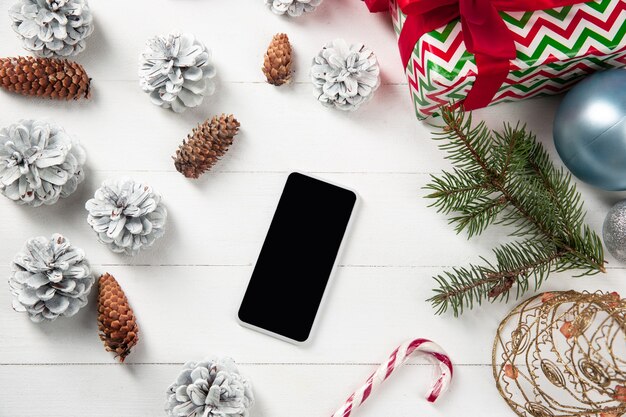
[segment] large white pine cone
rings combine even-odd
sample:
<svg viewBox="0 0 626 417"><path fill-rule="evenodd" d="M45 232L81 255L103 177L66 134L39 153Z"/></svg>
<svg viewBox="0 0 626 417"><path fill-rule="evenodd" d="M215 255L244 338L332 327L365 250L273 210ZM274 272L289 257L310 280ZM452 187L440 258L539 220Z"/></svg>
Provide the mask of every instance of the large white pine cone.
<svg viewBox="0 0 626 417"><path fill-rule="evenodd" d="M265 4L269 7L272 12L279 15L283 15L287 14L292 17L298 17L305 13L314 11L322 2L322 0L265 0Z"/></svg>
<svg viewBox="0 0 626 417"><path fill-rule="evenodd" d="M152 246L156 240L163 235L167 214L166 208L161 202L161 197L150 186L130 179L124 178L117 180L107 180L95 193L94 197L86 202L85 207L88 211L88 223L98 235L99 240L110 247L113 252L126 254L132 256L138 253L140 249Z"/></svg>
<svg viewBox="0 0 626 417"><path fill-rule="evenodd" d="M215 90L215 84L213 79L216 74L216 69L212 61L210 51L191 34L171 34L167 37L157 36L148 40L146 50L141 54L139 71L140 85L145 92L149 94L153 103L165 108L169 108L178 113L184 112L187 108L197 107L202 103L204 96L212 95Z"/></svg>
<svg viewBox="0 0 626 417"><path fill-rule="evenodd" d="M79 143L73 139L60 127L54 124L35 120L24 120L0 130L0 192L15 202L33 206L48 205L56 203L60 197L66 197L73 193L84 179L84 166L86 159L85 151Z"/></svg>
<svg viewBox="0 0 626 417"><path fill-rule="evenodd" d="M362 44L348 45L344 39L336 39L326 45L313 60L313 64L310 73L316 96L320 102L326 106L349 111L355 110L362 104L370 99L380 84L380 69L376 58L373 52Z"/></svg>
<svg viewBox="0 0 626 417"><path fill-rule="evenodd" d="M9 11L15 32L22 38L24 48L41 57L68 57L77 55L86 48L86 39L94 32L93 19L91 11L86 0L19 0Z"/></svg>
<svg viewBox="0 0 626 417"><path fill-rule="evenodd" d="M185 364L177 379L167 390L167 400L165 408L168 416L175 417L247 417L254 401L251 385L247 379L240 375L234 361L230 358L213 358L200 362L189 362Z"/></svg>
<svg viewBox="0 0 626 417"><path fill-rule="evenodd" d="M14 297L13 306L16 311L27 312L33 322L51 321L60 316L72 316L87 304L87 297L94 282L94 278L90 271L89 265L82 250L71 245L69 241L59 234L54 234L51 238L41 237L33 238L27 241L24 251L17 254L12 265L12 273L9 280L10 290Z"/></svg>

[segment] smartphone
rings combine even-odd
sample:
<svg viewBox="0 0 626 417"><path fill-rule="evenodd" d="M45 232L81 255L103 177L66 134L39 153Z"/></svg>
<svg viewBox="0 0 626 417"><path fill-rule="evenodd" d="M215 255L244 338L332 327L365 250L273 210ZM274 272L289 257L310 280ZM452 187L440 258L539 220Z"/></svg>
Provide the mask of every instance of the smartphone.
<svg viewBox="0 0 626 417"><path fill-rule="evenodd" d="M313 329L316 317L322 303L350 224L357 201L357 195L354 191L299 173L291 173L288 177L255 266L238 313L240 324L293 343L303 343L307 341Z"/></svg>

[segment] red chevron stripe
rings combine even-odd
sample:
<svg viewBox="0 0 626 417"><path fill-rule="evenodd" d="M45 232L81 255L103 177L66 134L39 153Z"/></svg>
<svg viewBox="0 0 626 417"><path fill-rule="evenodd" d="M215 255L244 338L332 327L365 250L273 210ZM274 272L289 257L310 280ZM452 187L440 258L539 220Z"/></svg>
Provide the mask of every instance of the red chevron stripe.
<svg viewBox="0 0 626 417"><path fill-rule="evenodd" d="M603 20L592 15L582 9L577 12L565 28L561 27L553 22L548 20L541 16L539 16L531 28L526 37L512 31L515 42L526 47L530 46L532 42L537 36L539 32L543 27L564 38L570 38L582 21L588 22L608 32L615 24L619 19L622 12L626 12L626 2L620 1L610 14Z"/></svg>
<svg viewBox="0 0 626 417"><path fill-rule="evenodd" d="M448 62L452 59L455 53L461 48L465 49L462 34L460 31L452 41L447 51L445 51L432 44L427 42L427 37L423 37L420 41L420 56L419 62L413 58L414 73L417 72L424 75L426 72L426 54L431 53L445 61Z"/></svg>
<svg viewBox="0 0 626 417"><path fill-rule="evenodd" d="M492 104L511 101L516 101L541 95L552 95L559 94L571 88L574 84L580 80L580 78L577 78L571 81L573 82L567 84L563 86L555 86L547 85L541 88L525 94L520 94L513 91L507 90L503 91Z"/></svg>
<svg viewBox="0 0 626 417"><path fill-rule="evenodd" d="M450 61L459 48L461 48L463 44L462 34L458 33L453 40L453 41L448 50L444 50L428 42L424 39L420 48L421 53L419 62L413 59L414 67L414 73L418 73L425 75L426 70L425 51L429 52L437 56L446 61ZM600 52L596 47L591 45L585 55L600 56L604 56L604 53ZM547 64L557 62L561 62L563 60L551 54L541 64ZM532 32L536 35L540 29L542 25L535 25ZM620 2L621 10L626 11L626 2ZM613 23L617 20L617 16L612 16ZM626 49L626 45L623 49L616 51L619 52ZM512 70L519 69L513 65ZM545 22L544 18L539 20L541 20ZM614 11L618 10L617 6ZM517 37L518 39L522 39L521 37ZM529 42L533 42L531 38ZM571 31L572 33L575 28Z"/></svg>
<svg viewBox="0 0 626 417"><path fill-rule="evenodd" d="M578 70L582 70L586 73L590 73L594 72L598 70L597 66L591 66L586 62L580 62L575 64L563 71L557 72L550 72L543 68L541 68L537 71L529 74L523 78L516 78L514 79L509 77L505 82L509 85L513 85L522 84L538 77L543 78L556 78L554 77L562 78L573 72Z"/></svg>
<svg viewBox="0 0 626 417"><path fill-rule="evenodd" d="M539 16L529 32L525 37L512 31L515 42L525 47L529 47L541 29L545 28L558 35L565 38L569 38L583 21L588 22L608 32L613 27L620 17L621 13L626 11L626 1L619 1L617 5L604 20L598 18L581 9L575 14L565 29L551 21ZM426 42L426 37L420 51L427 50L446 61L449 61L463 43L463 36L459 31L446 51L433 44ZM420 72L424 73L423 68L425 67L422 53L422 59L420 63ZM552 62L556 62L557 58L555 56Z"/></svg>
<svg viewBox="0 0 626 417"><path fill-rule="evenodd" d="M512 88L507 88L500 92L492 104L504 102L524 99L541 95L552 95L561 93L570 88L581 79L584 74L578 77L574 77L564 84L557 85L547 84L529 93L521 94L516 90ZM448 104L449 100L448 95L456 90L462 84L467 82L467 78L457 81L441 90L430 93L426 95L427 99L433 103L419 109L419 113L423 115L429 115L435 112L442 105ZM572 67L568 68L568 70L558 74L559 76L582 68L587 72L594 72L597 68L592 68L582 62ZM621 54L623 55L610 59L616 62L622 63L626 63L626 53ZM555 74L548 74L550 78L555 76ZM542 70L534 75L538 77ZM512 84L520 84L519 82Z"/></svg>
<svg viewBox="0 0 626 417"><path fill-rule="evenodd" d="M550 53L541 64L556 62L571 64L567 68L561 71L553 71L545 67L538 69L520 79L509 78L506 85L498 94L492 104L507 101L523 99L540 95L556 94L568 89L578 81L584 74L596 71L598 66L586 61L589 56L600 57L609 66L626 66L626 46L608 56L599 50L597 46L591 45L584 52L585 56L564 61ZM626 9L626 0L619 0L615 7L602 20L581 9L577 10L568 22L565 28L539 15L527 35L523 36L513 32L514 39L518 44L529 47L534 39L539 35L539 31L545 28L555 34L567 38L571 36L581 24L588 26L594 25L608 32L617 24L624 24L623 13ZM460 48L464 48L462 34L457 32L454 38L445 42L450 42L448 47L443 49L428 42L428 37L423 37L420 41L420 53L418 59L413 59L413 73L406 72L413 101L413 94L420 94L419 83L426 81L427 63L430 57L425 55L432 54L447 62L451 61ZM449 95L453 93L457 95L462 93L461 88L467 89L462 84L467 84L470 77L475 77L475 73L470 69L467 73L450 84L446 84L448 80L440 78L429 80L437 90L429 92L420 92L424 99L428 104L417 109L418 113L425 116L437 111L440 106L449 103ZM536 78L561 78L569 76L573 77L559 85L545 84L528 93L521 93L511 86L527 83ZM511 71L519 69L513 62ZM578 76L575 72L582 72ZM394 15L394 20L399 16Z"/></svg>
<svg viewBox="0 0 626 417"><path fill-rule="evenodd" d="M431 43L423 42L421 52L426 50L443 59L444 61L449 62L454 55L461 47L465 49L462 32L460 30L450 44L447 50L443 50ZM428 49L423 49L426 44Z"/></svg>

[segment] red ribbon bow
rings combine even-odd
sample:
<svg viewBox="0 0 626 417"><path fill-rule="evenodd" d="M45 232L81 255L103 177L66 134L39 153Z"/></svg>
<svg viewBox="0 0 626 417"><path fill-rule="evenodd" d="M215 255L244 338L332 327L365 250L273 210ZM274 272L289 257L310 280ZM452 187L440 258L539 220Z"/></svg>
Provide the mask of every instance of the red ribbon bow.
<svg viewBox="0 0 626 417"><path fill-rule="evenodd" d="M470 110L487 106L492 100L507 77L510 70L510 61L516 57L516 49L513 37L498 11L537 11L587 2L589 0L397 0L399 7L407 17L398 40L402 61L406 68L416 44L423 35L441 27L460 17L463 36L467 51L474 54L478 72L475 83L463 103L465 109ZM365 0L370 12L380 12L389 10L389 0Z"/></svg>

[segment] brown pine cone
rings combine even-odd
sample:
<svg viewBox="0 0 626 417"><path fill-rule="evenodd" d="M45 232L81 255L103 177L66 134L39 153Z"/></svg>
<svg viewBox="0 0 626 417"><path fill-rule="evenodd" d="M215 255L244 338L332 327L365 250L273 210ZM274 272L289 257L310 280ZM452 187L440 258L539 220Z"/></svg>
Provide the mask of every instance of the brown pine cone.
<svg viewBox="0 0 626 417"><path fill-rule="evenodd" d="M134 314L123 291L114 277L106 273L99 278L98 284L99 288L98 303L98 325L100 338L104 343L106 350L115 353L119 361L123 363L126 357L130 354L131 348L137 344L138 340L138 328Z"/></svg>
<svg viewBox="0 0 626 417"><path fill-rule="evenodd" d="M267 82L273 85L278 86L290 82L292 74L292 61L291 56L292 52L292 48L287 35L285 34L276 34L273 38L264 57L264 63L262 69L267 79Z"/></svg>
<svg viewBox="0 0 626 417"><path fill-rule="evenodd" d="M13 57L9 58L0 58L0 86L9 91L27 96L32 96L63 100L74 100L90 97L90 79L81 65L75 62L60 59L29 57Z"/></svg>
<svg viewBox="0 0 626 417"><path fill-rule="evenodd" d="M186 177L196 179L202 174L211 169L216 162L226 153L229 147L233 142L234 136L238 133L240 125L233 115L222 114L221 116L214 116L210 121L208 120L194 128L192 132L180 146L173 158L175 162L176 169Z"/></svg>

